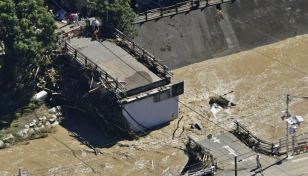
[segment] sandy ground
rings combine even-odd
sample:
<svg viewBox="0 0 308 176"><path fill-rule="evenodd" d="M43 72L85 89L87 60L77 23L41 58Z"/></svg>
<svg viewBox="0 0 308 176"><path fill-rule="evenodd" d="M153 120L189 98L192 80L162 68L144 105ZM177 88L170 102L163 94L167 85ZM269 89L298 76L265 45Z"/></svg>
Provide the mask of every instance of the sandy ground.
<svg viewBox="0 0 308 176"><path fill-rule="evenodd" d="M220 58L205 61L175 70L175 77L179 77L185 80L185 93L179 98L182 102L199 112L202 116L198 115L184 106L180 105L180 117L184 117L179 124L179 128L175 131L178 119L165 126L151 132L138 140L116 140L111 148L97 147L103 153L96 156L90 152L88 147L81 144L81 141L70 135L66 127L59 126L57 132L44 139L33 140L27 145L20 145L0 150L0 175L16 175L19 167L33 175L152 175L152 159L154 163L156 175L178 175L189 159L182 150L188 134L197 140L205 138L208 133L218 134L234 128L234 120L237 120L262 139L276 142L281 137L285 136L285 123L281 117L286 107L286 93L290 90L291 99L290 108L292 114L302 116L306 121L299 127L299 132L307 131L308 100L296 97L308 96L308 77L307 73L308 67L308 35L290 39L270 45ZM231 91L235 92L226 95L225 98L237 104L237 106L222 110L214 115L210 110L209 100L211 96L220 95ZM192 123L197 123L207 130L206 132L190 129ZM77 128L83 129L94 127L81 123ZM101 135L97 132L83 131L90 136ZM108 140L103 137L95 141L101 141ZM174 132L174 140L171 139Z"/></svg>

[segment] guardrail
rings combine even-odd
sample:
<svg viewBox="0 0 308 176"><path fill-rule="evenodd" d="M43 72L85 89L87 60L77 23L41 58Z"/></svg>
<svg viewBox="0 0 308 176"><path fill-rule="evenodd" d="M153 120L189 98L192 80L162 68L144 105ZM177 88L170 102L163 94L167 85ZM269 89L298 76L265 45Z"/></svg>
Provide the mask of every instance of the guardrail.
<svg viewBox="0 0 308 176"><path fill-rule="evenodd" d="M209 174L214 175L215 169L216 165L215 162L214 156L211 154L209 150L198 143L195 140L188 136L188 142L187 149L190 151L194 151L194 153L196 153L199 159L205 164L212 163L212 164L211 167L211 168L208 168L202 169L198 171L194 172L188 175L196 175L194 176L201 175L205 175ZM212 167L213 166L215 166L215 167Z"/></svg>
<svg viewBox="0 0 308 176"><path fill-rule="evenodd" d="M196 171L198 172L193 172L188 174L180 175L181 176L203 176L210 175L214 175L215 169L213 166L211 168L207 168L202 170Z"/></svg>
<svg viewBox="0 0 308 176"><path fill-rule="evenodd" d="M299 143L308 142L308 132L302 132L304 133L296 134L295 134L291 136L289 136L288 141L289 152L290 151L291 151L297 148L298 146L297 144ZM282 148L286 148L287 144L287 139L285 136L284 138L280 138L278 143L280 151Z"/></svg>
<svg viewBox="0 0 308 176"><path fill-rule="evenodd" d="M126 96L126 91L127 89L116 79L110 75L103 69L94 62L89 58L80 52L73 46L65 41L63 38L67 37L69 33L76 33L76 31L72 32L71 31L59 36L57 36L58 40L58 45L63 49L63 53L67 56L68 59L73 62L73 61L77 62L80 66L85 67L83 66L91 67L98 71L101 75L101 79L105 81L107 88L121 98L127 97ZM81 28L83 27L79 28L79 31L83 29Z"/></svg>
<svg viewBox="0 0 308 176"><path fill-rule="evenodd" d="M174 5L148 10L142 13L139 13L136 19L135 18L135 23L139 23L155 19L173 15L180 13L186 12L191 10L203 8L208 6L215 5L228 2L230 2L233 0L192 0L188 1L177 3Z"/></svg>
<svg viewBox="0 0 308 176"><path fill-rule="evenodd" d="M140 56L141 59L143 59L143 62L141 63L147 63L146 67L147 67L150 69L154 69L153 72L156 72L158 76L170 79L172 78L174 73L165 65L162 63L151 54L147 51L141 47L124 34L120 31L118 29L114 28L115 35L122 39L128 47L133 50L136 54Z"/></svg>
<svg viewBox="0 0 308 176"><path fill-rule="evenodd" d="M236 129L237 136L247 145L250 147L252 147L254 146L257 151L261 153L270 154L271 154L274 152L274 148L275 144L261 139L254 135L247 129L242 125L239 122L235 121Z"/></svg>

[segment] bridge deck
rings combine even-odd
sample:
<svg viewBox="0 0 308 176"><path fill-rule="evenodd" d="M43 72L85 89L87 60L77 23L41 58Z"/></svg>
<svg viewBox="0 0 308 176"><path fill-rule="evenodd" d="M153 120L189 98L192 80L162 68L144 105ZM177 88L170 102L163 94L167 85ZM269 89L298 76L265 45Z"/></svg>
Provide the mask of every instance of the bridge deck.
<svg viewBox="0 0 308 176"><path fill-rule="evenodd" d="M107 72L112 76L121 82L125 82L123 84L127 90L130 90L157 82L163 80L157 76L146 67L140 63L133 57L128 53L120 47L115 44L108 41L99 42L97 41L91 41L91 38L87 37L78 37L80 38L75 37L75 38L70 39L69 43L86 56Z"/></svg>
<svg viewBox="0 0 308 176"><path fill-rule="evenodd" d="M256 161L256 157L257 153L253 151L248 147L244 144L232 134L230 132L218 135L209 140L210 139L204 139L197 142L208 149L210 141L210 151L219 162L219 167L224 167L224 170L218 170L218 175L234 175L235 164L234 161L234 156L237 156L238 161L237 166L238 172L242 175L253 175L260 170L256 168L257 164ZM261 155L261 164L266 165L277 162L277 159L266 155ZM272 170L277 171L276 169Z"/></svg>

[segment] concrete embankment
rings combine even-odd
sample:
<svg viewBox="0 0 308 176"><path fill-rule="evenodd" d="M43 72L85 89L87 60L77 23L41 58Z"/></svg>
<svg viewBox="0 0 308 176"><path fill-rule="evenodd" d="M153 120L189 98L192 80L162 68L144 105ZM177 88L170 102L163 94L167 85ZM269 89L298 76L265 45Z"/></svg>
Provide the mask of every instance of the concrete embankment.
<svg viewBox="0 0 308 176"><path fill-rule="evenodd" d="M168 66L172 69L174 69L205 60L223 56L269 44L298 35L306 34L308 30L308 13L306 9L308 6L308 0L248 0L236 0L233 4L229 3L222 4L221 7L224 13L224 19L218 20L216 16L217 11L215 6L213 6L159 19L135 25L139 34L134 40L150 52L156 57L162 60Z"/></svg>

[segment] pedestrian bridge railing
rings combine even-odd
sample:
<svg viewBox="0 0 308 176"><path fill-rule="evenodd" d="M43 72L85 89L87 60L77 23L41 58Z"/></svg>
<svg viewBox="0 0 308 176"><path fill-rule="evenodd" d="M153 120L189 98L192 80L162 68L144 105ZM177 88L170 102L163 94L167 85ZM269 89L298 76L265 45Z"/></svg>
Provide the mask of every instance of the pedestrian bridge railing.
<svg viewBox="0 0 308 176"><path fill-rule="evenodd" d="M273 153L275 148L274 149L275 144L264 140L262 140L253 134L246 128L238 122L236 120L235 122L236 128L235 132L236 136L242 140L245 144L252 148L253 147L254 147L256 151L261 152L259 153L271 154Z"/></svg>
<svg viewBox="0 0 308 176"><path fill-rule="evenodd" d="M141 62L146 64L145 66L162 78L166 78L170 79L172 78L174 73L165 65L157 59L151 54L143 48L137 44L124 34L120 31L118 29L114 28L115 35L120 38L121 38L122 41L125 42L126 47L127 47L133 50L135 54L139 56L139 59L142 59Z"/></svg>
<svg viewBox="0 0 308 176"><path fill-rule="evenodd" d="M126 96L126 91L127 89L116 79L109 74L108 73L89 58L83 54L65 40L63 36L67 36L67 33L62 36L58 36L58 44L61 49L62 47L63 54L65 54L69 60L73 62L77 62L80 66L85 67L90 67L96 70L101 76L101 78L105 83L107 89L115 93L120 98L125 98Z"/></svg>
<svg viewBox="0 0 308 176"><path fill-rule="evenodd" d="M197 171L190 174L195 176L204 174L205 175L210 174L214 175L215 168L216 166L214 157L211 153L209 149L206 148L198 143L192 138L188 136L188 140L187 147L188 151L191 152L195 153L199 159L201 161L204 168L198 171Z"/></svg>
<svg viewBox="0 0 308 176"><path fill-rule="evenodd" d="M178 3L177 3L174 5L154 9L145 11L146 12L139 13L136 19L135 18L135 23L139 23L155 19L162 18L166 16L169 16L174 15L180 13L186 12L191 10L203 8L208 6L215 5L228 2L232 2L232 0L189 0L191 1L186 1Z"/></svg>

